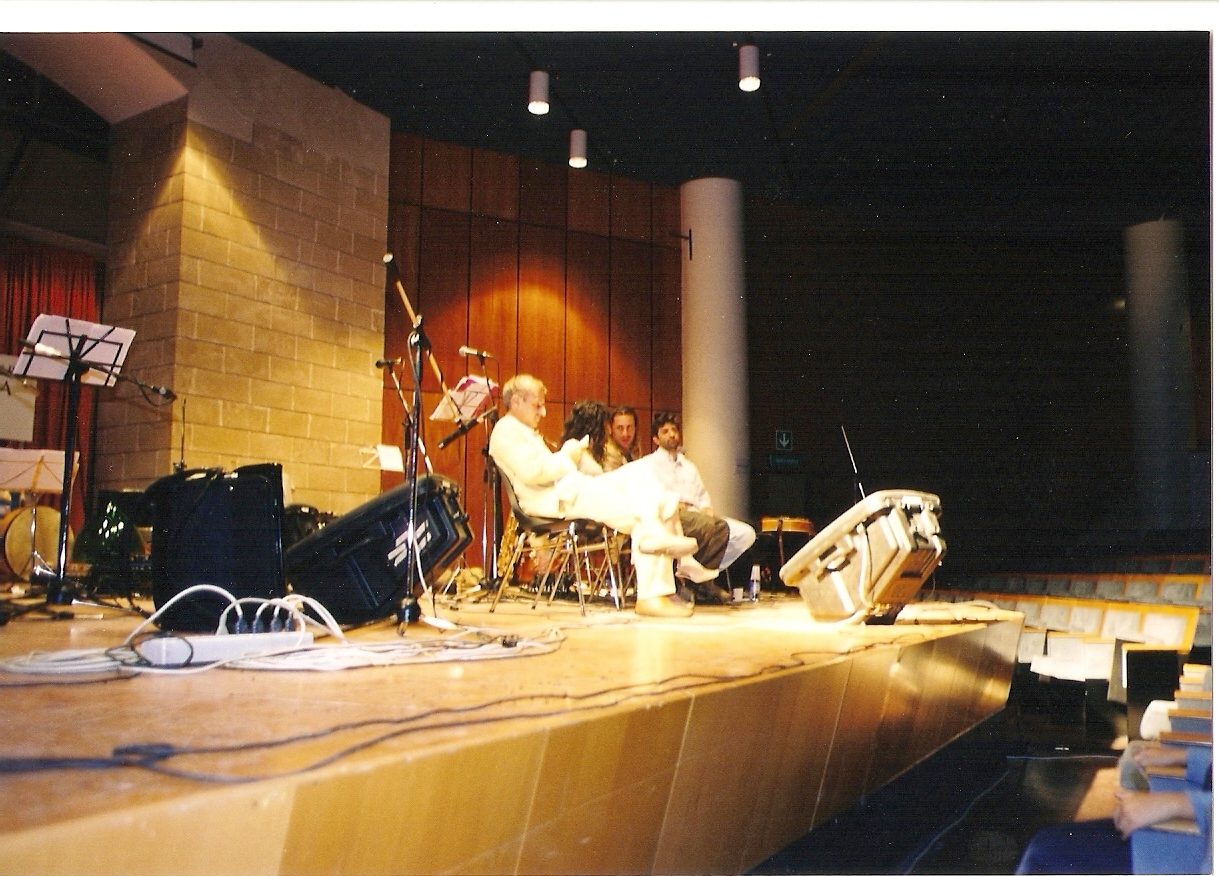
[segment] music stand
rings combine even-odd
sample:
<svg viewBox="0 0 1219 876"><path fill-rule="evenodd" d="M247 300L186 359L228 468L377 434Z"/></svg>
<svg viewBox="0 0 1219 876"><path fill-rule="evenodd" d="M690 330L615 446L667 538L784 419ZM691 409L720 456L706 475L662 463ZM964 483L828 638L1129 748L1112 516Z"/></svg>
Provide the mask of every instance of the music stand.
<svg viewBox="0 0 1219 876"><path fill-rule="evenodd" d="M72 466L76 457L80 388L82 384L112 386L116 381L135 334L133 330L103 325L66 317L40 314L33 322L13 371L20 376L62 381L67 384L66 440L64 454L58 546L54 579L47 583L47 603L71 604L72 598L66 577L68 536L71 499Z"/></svg>

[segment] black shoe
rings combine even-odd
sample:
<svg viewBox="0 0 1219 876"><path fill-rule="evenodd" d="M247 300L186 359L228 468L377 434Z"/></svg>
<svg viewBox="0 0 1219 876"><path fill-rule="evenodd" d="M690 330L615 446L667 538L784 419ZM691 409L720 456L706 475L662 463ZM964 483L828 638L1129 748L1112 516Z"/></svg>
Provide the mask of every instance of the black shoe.
<svg viewBox="0 0 1219 876"><path fill-rule="evenodd" d="M713 580L695 585L694 591L696 604L724 605L731 603L731 595L725 590L716 585Z"/></svg>

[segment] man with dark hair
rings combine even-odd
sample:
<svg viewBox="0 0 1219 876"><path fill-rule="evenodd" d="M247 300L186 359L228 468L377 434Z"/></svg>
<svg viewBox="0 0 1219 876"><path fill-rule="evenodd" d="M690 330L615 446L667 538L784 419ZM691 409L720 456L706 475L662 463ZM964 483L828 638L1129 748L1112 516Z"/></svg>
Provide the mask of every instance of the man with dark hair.
<svg viewBox="0 0 1219 876"><path fill-rule="evenodd" d="M688 580L696 586L696 594L708 601L724 603L730 601L729 593L713 583L719 574L751 547L756 538L756 531L747 523L715 514L710 498L697 467L683 454L680 420L674 412L656 412L651 425L652 440L656 449L647 459L652 463L661 487L677 494L681 502L679 514L683 532L698 541L699 549L693 555L679 559L677 575Z"/></svg>
<svg viewBox="0 0 1219 876"><path fill-rule="evenodd" d="M605 452L601 464L605 471L610 471L635 460L636 454L637 414L631 406L619 406L612 411L610 436L605 443Z"/></svg>

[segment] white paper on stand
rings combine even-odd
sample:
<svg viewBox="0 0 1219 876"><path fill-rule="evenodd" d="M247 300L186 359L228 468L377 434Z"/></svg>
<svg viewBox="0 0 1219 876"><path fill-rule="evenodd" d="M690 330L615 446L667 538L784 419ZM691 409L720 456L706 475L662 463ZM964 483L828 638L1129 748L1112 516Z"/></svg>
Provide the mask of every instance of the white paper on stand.
<svg viewBox="0 0 1219 876"><path fill-rule="evenodd" d="M442 399L429 418L434 421L468 421L474 419L485 402L499 385L480 376L467 375Z"/></svg>

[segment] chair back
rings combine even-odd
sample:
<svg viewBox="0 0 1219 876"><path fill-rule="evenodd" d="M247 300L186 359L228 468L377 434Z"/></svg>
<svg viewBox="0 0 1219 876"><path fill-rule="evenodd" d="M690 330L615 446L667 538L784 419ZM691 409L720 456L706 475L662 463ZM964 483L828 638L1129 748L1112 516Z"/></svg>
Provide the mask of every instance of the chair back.
<svg viewBox="0 0 1219 876"><path fill-rule="evenodd" d="M534 531L550 528L557 522L564 522L556 518L540 517L530 515L521 509L517 495L511 479L492 457L488 457L498 473L500 482L504 485L505 491L513 514L521 528Z"/></svg>

